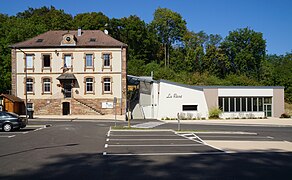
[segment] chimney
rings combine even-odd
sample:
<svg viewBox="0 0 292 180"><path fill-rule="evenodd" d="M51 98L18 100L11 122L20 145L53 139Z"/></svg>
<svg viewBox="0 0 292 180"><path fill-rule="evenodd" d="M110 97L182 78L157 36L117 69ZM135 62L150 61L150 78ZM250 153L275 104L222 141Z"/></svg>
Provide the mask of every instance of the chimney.
<svg viewBox="0 0 292 180"><path fill-rule="evenodd" d="M79 26L78 30L78 34L76 35L81 36L82 32L81 28Z"/></svg>

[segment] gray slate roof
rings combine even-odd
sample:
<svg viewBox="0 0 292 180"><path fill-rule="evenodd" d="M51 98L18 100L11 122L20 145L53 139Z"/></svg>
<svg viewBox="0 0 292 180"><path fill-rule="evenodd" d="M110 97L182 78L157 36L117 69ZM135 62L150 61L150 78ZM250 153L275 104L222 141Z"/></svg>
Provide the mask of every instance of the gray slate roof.
<svg viewBox="0 0 292 180"><path fill-rule="evenodd" d="M76 78L74 74L70 73L64 73L62 74L58 77L55 79L62 80L76 80Z"/></svg>

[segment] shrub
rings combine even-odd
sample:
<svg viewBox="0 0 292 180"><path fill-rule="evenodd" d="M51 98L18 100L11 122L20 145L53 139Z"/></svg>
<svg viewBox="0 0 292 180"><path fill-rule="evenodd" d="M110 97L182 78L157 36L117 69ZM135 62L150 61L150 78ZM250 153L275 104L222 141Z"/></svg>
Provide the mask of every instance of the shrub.
<svg viewBox="0 0 292 180"><path fill-rule="evenodd" d="M219 119L221 114L222 114L222 110L220 108L216 107L212 108L209 110L209 119Z"/></svg>
<svg viewBox="0 0 292 180"><path fill-rule="evenodd" d="M290 118L292 117L288 114L286 113L282 113L284 114L281 114L280 118Z"/></svg>

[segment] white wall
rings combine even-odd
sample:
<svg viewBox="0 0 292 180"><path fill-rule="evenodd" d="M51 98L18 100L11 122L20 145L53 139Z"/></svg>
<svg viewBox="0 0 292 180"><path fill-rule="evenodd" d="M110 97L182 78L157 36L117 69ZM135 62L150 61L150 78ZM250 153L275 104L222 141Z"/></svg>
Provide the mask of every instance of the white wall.
<svg viewBox="0 0 292 180"><path fill-rule="evenodd" d="M170 84L164 82L160 82L159 87L160 91L159 92L159 103L157 119L166 118L166 117L171 118L175 118L177 117L177 113L189 113L193 114L193 117L197 117L197 116L206 118L207 116L208 118L208 109L207 104L205 100L204 92L202 91L197 90ZM196 111L182 111L182 105L198 105L198 110Z"/></svg>
<svg viewBox="0 0 292 180"><path fill-rule="evenodd" d="M273 96L273 89L265 89L247 88L239 88L241 89L235 88L219 88L218 91L218 95L219 97L226 96L230 97L245 96L249 97L256 96L261 97L265 96L266 97Z"/></svg>

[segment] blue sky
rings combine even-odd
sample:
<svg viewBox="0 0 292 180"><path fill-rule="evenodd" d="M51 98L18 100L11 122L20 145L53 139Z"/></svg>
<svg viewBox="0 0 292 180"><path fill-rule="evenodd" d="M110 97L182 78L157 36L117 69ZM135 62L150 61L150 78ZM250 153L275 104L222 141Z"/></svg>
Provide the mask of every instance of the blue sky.
<svg viewBox="0 0 292 180"><path fill-rule="evenodd" d="M44 6L54 5L57 9L62 9L67 13L74 15L86 12L102 12L110 18L116 18L127 17L130 15L137 15L143 20L148 23L152 21L154 11L159 7L168 8L181 14L186 21L188 29L197 32L202 30L209 34L220 34L223 38L231 31L240 28L248 27L258 32L262 32L267 42L267 50L268 54L284 54L288 52L292 52L292 0L202 0L117 0L0 0L0 13L11 15L24 11L29 7L38 8Z"/></svg>

